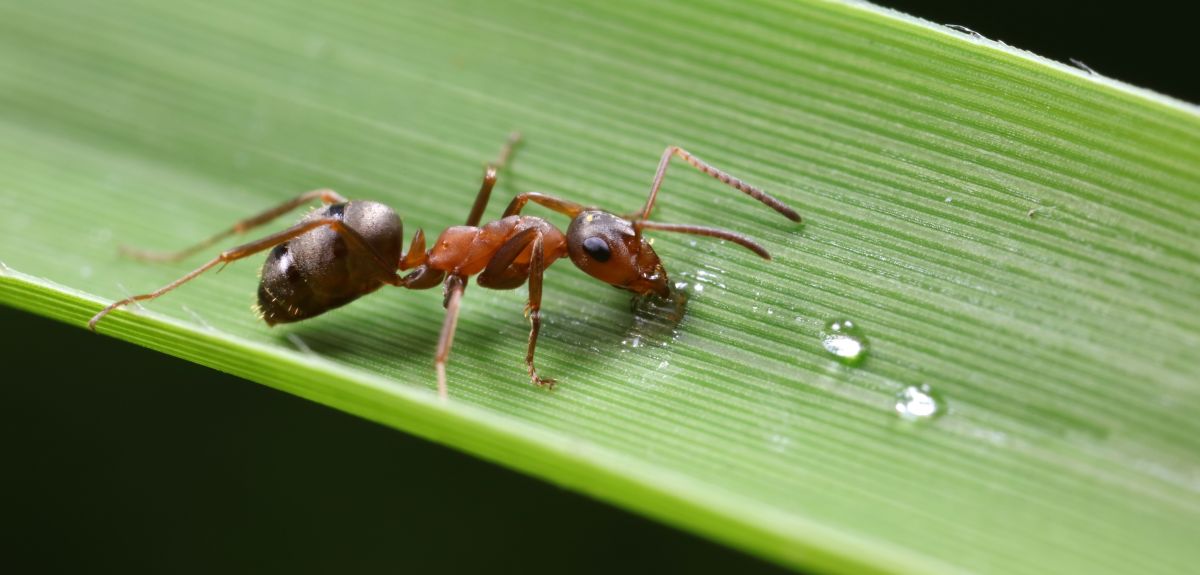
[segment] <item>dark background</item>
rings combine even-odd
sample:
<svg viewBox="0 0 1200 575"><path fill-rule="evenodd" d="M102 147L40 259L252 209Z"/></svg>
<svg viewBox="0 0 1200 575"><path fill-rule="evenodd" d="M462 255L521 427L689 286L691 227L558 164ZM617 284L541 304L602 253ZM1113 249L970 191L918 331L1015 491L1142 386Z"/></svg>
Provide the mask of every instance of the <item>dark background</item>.
<svg viewBox="0 0 1200 575"><path fill-rule="evenodd" d="M0 307L0 405L3 409L2 523L0 569L12 573L17 565L53 572L260 572L468 571L577 572L779 572L772 566L672 529L452 451L261 386L21 312ZM1077 58L1102 74L1192 102L1200 101L1194 58L1197 53L1191 20L1165 2L1140 2L1119 12L1076 8L1065 3L1037 2L972 3L896 0L885 5L937 22L964 25L982 34L1060 61Z"/></svg>
<svg viewBox="0 0 1200 575"><path fill-rule="evenodd" d="M1097 3L1046 0L1038 1L1019 0L1000 2L905 0L879 0L875 3L937 23L963 25L986 37L1065 63L1071 58L1081 61L1100 74L1155 91L1195 104L1200 102L1200 84L1197 77L1197 57L1200 53L1197 37L1195 14L1185 11L1186 7L1194 8L1194 3L1157 0Z"/></svg>

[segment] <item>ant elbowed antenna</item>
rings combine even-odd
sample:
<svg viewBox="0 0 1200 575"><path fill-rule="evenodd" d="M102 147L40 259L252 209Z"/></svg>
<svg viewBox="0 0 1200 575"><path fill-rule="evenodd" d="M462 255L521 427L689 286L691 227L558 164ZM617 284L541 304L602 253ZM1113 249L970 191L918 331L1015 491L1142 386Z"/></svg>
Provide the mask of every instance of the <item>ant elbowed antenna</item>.
<svg viewBox="0 0 1200 575"><path fill-rule="evenodd" d="M645 206L627 217L537 192L520 193L512 200L500 219L479 225L498 175L520 140L520 133L512 133L496 161L486 166L483 182L464 225L446 228L427 251L424 233L418 228L406 253L402 247L403 225L395 211L378 201L348 200L330 189L313 190L247 219L191 247L168 254L123 249L128 256L151 261L178 261L233 235L243 233L318 199L324 204L287 229L225 251L203 265L155 291L115 301L91 318L88 325L94 332L99 321L115 309L139 301L155 299L211 269L270 249L262 270L256 307L260 317L269 325L305 320L346 304L385 285L423 290L443 284L446 314L435 357L438 394L447 397L445 368L453 341L460 304L469 277L475 276L480 287L511 290L529 282L526 310L531 327L525 361L532 383L549 389L555 380L540 376L534 366L534 355L541 324L542 277L546 268L565 255L586 274L638 295L669 296L670 288L667 273L642 231L649 230L692 234L728 240L770 260L765 248L737 232L701 226L662 223L649 220L670 161L675 156L701 171L759 201L793 221L802 221L794 210L768 194L716 168L675 145L664 149ZM520 214L529 201L572 218L566 235L543 218Z"/></svg>

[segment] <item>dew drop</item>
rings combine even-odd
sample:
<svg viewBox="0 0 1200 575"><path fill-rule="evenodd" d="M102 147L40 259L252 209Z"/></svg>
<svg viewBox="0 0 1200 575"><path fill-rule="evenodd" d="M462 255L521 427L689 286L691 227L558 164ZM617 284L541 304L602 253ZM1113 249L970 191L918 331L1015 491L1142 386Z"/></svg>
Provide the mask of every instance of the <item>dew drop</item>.
<svg viewBox="0 0 1200 575"><path fill-rule="evenodd" d="M862 362L866 357L869 347L868 341L857 326L849 319L829 321L821 335L824 348L842 362L849 365L856 365Z"/></svg>
<svg viewBox="0 0 1200 575"><path fill-rule="evenodd" d="M940 415L943 409L941 400L928 384L923 384L919 386L909 386L902 390L896 397L895 409L901 418L911 421L926 420Z"/></svg>

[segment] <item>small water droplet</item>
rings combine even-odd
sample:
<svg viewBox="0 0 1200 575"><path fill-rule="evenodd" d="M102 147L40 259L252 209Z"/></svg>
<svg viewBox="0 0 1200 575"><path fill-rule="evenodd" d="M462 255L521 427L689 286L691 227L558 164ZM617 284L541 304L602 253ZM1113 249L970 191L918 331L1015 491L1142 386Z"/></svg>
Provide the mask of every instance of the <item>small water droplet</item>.
<svg viewBox="0 0 1200 575"><path fill-rule="evenodd" d="M953 198L951 197L946 197L945 200L946 203L951 203L953 202Z"/></svg>
<svg viewBox="0 0 1200 575"><path fill-rule="evenodd" d="M669 361L665 360L661 360L658 366L658 369L664 369L670 366Z"/></svg>
<svg viewBox="0 0 1200 575"><path fill-rule="evenodd" d="M855 323L850 320L833 320L826 324L825 329L822 333L822 343L825 349L839 360L849 365L856 365L865 359L869 348L869 343Z"/></svg>
<svg viewBox="0 0 1200 575"><path fill-rule="evenodd" d="M909 386L902 390L896 397L895 409L901 418L912 421L930 419L939 415L943 411L942 401L927 383L919 386Z"/></svg>

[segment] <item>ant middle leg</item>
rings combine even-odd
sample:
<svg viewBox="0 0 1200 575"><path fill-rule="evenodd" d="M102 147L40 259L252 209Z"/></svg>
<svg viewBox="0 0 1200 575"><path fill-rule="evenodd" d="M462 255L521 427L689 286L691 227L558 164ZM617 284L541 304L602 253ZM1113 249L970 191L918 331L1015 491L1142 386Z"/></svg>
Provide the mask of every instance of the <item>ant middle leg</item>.
<svg viewBox="0 0 1200 575"><path fill-rule="evenodd" d="M145 251L123 246L119 249L125 255L141 260L150 261L173 262L181 260L215 244L221 240L236 234L240 234L271 221L279 216L319 198L325 204L343 203L349 201L331 189L317 189L302 194L253 216L239 221L229 228L185 249L172 252L163 252Z"/></svg>
<svg viewBox="0 0 1200 575"><path fill-rule="evenodd" d="M462 298L467 280L461 275L450 275L445 282L445 303L446 314L440 335L435 360L435 367L437 379L437 388L439 397L444 400L448 397L448 389L446 375L446 366L453 343Z"/></svg>
<svg viewBox="0 0 1200 575"><path fill-rule="evenodd" d="M496 160L485 167L483 182L468 217L466 221L466 226L477 226L481 220L484 211L489 201L492 190L496 182L498 171L506 167L515 149L521 140L521 132L512 132L506 142Z"/></svg>
<svg viewBox="0 0 1200 575"><path fill-rule="evenodd" d="M648 199L643 209L627 219L634 220L642 220L647 219L654 206L657 195L664 179L669 162L672 157L678 157L702 172L744 193L768 206L793 221L799 222L803 219L797 212L782 202L758 188L750 185L735 177L705 162L678 146L668 146L664 151L655 174Z"/></svg>
<svg viewBox="0 0 1200 575"><path fill-rule="evenodd" d="M108 305L89 320L88 327L94 332L99 321L116 309L136 302L155 299L175 289L214 267L227 264L273 247L321 227L329 227L347 240L352 249L366 250L380 267L382 281L395 284L401 280L395 276L395 266L389 266L358 233L346 226L339 218L323 218L300 223L287 229L246 244L226 250L196 269L152 292L128 297Z"/></svg>

